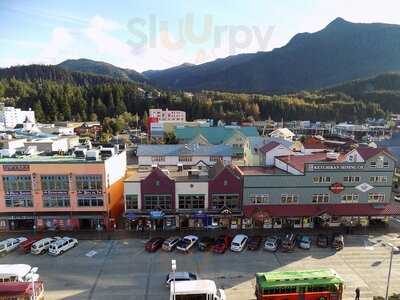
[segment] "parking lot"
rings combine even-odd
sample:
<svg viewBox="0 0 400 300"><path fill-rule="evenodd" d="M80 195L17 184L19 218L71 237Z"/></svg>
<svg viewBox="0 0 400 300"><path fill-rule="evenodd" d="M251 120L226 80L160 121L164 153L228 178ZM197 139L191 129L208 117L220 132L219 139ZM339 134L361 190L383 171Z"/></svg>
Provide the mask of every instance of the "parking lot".
<svg viewBox="0 0 400 300"><path fill-rule="evenodd" d="M25 255L15 252L0 258L0 263L24 263L39 267L39 274L45 282L46 292L46 299L144 299L148 300L169 299L169 291L163 284L171 265L171 259L176 259L178 271L192 271L197 273L200 278L216 280L218 286L224 288L228 299L237 300L254 299L254 273L261 271L312 269L329 267L335 269L345 280L345 299L354 299L354 291L356 287L361 288L361 299L372 299L372 295L385 295L387 272L389 264L390 251L388 246L383 246L381 242L389 242L400 247L400 238L396 233L383 236L345 236L345 249L337 253L329 248L323 249L314 246L309 250L296 249L290 253L270 253L262 250L234 253L229 251L221 255L210 252L200 252L195 249L188 254L162 252L148 253L144 251L145 240L138 239L99 241L80 241L79 246L57 257L51 257L47 255L36 256L29 254ZM400 292L400 254L394 254L390 292ZM88 253L95 254L89 258Z"/></svg>

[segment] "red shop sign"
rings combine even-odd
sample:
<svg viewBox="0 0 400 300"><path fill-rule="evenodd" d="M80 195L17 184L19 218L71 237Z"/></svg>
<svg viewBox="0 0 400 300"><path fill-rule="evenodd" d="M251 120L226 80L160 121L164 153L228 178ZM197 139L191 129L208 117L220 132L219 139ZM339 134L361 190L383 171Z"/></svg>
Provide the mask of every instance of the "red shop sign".
<svg viewBox="0 0 400 300"><path fill-rule="evenodd" d="M341 183L335 182L337 183L333 183L330 187L330 191L336 194L337 194L341 193L344 189L344 187Z"/></svg>

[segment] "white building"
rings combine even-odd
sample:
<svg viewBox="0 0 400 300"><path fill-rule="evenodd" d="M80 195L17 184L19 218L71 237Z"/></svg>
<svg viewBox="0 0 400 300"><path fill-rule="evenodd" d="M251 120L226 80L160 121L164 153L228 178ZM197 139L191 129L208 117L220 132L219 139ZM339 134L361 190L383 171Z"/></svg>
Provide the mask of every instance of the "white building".
<svg viewBox="0 0 400 300"><path fill-rule="evenodd" d="M190 166L198 164L201 161L208 165L212 165L221 160L225 164L229 164L232 160L233 151L231 146L225 145L201 145L195 144L183 145L179 144L177 145L138 145L137 152L138 162L139 166L150 166L154 165L163 166L176 166L180 165L185 166Z"/></svg>
<svg viewBox="0 0 400 300"><path fill-rule="evenodd" d="M3 107L0 111L0 123L7 129L16 128L14 127L18 124L22 124L26 122L31 123L35 123L35 112L31 110L26 111L20 110L22 109L11 107Z"/></svg>
<svg viewBox="0 0 400 300"><path fill-rule="evenodd" d="M294 139L292 138L296 135L293 132L286 128L279 128L270 133L270 137L274 138L278 138L291 141Z"/></svg>
<svg viewBox="0 0 400 300"><path fill-rule="evenodd" d="M186 122L186 112L183 111L171 110L166 109L165 111L161 109L150 109L149 112L149 116L158 118L158 121L177 121Z"/></svg>

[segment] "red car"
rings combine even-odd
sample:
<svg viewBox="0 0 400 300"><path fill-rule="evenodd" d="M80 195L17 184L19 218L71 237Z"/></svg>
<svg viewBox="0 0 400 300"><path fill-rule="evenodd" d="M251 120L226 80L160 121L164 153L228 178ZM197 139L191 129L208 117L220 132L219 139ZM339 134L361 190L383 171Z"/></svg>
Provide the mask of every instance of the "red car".
<svg viewBox="0 0 400 300"><path fill-rule="evenodd" d="M164 241L164 239L160 237L155 237L146 242L145 246L145 250L149 252L154 252L161 248Z"/></svg>
<svg viewBox="0 0 400 300"><path fill-rule="evenodd" d="M31 249L31 246L41 238L29 238L25 241L20 244L19 246L19 250L23 253L28 254L26 253L30 253Z"/></svg>
<svg viewBox="0 0 400 300"><path fill-rule="evenodd" d="M229 235L222 235L218 237L212 249L213 249L213 252L216 253L222 254L229 248L233 238Z"/></svg>

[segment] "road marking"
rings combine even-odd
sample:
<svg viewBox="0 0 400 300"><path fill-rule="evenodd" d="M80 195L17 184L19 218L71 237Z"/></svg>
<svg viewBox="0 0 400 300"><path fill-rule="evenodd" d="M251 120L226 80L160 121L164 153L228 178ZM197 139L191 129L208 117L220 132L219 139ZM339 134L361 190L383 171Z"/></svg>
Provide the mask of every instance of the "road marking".
<svg viewBox="0 0 400 300"><path fill-rule="evenodd" d="M102 263L99 271L97 275L94 283L92 287L89 292L88 299L89 300L91 300L93 297L94 292L96 288L101 275L102 275L103 269L107 260L108 256L110 255L111 251L114 246L115 242L116 241L112 240L109 245L108 249Z"/></svg>
<svg viewBox="0 0 400 300"><path fill-rule="evenodd" d="M366 240L364 240L364 245L365 249L370 250L371 250L371 251L375 249L374 246L370 246L369 244L370 242Z"/></svg>
<svg viewBox="0 0 400 300"><path fill-rule="evenodd" d="M86 256L91 258L92 257L97 254L97 251L92 250L85 254Z"/></svg>

